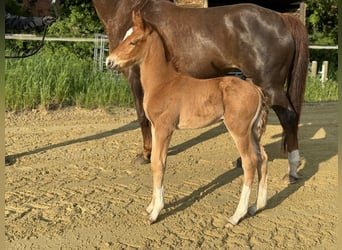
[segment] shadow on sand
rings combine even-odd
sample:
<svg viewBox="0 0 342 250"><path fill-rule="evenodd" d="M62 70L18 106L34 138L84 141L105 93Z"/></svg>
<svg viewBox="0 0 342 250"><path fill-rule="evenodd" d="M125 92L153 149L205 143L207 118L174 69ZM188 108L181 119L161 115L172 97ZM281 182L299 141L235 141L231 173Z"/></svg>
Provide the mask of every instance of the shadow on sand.
<svg viewBox="0 0 342 250"><path fill-rule="evenodd" d="M5 162L6 166L13 165L16 161L19 158L25 156L39 153L44 151L51 150L61 147L84 142L95 140L111 136L131 130L133 130L139 128L139 124L135 121L133 121L118 128L114 129L101 133L88 136L63 142L43 147L39 148L29 151L7 156L5 158Z"/></svg>

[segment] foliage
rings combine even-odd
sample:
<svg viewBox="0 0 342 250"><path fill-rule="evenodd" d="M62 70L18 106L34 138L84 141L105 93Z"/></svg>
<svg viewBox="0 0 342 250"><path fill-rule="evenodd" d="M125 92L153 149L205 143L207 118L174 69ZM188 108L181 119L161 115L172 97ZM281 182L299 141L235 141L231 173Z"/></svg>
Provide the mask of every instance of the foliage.
<svg viewBox="0 0 342 250"><path fill-rule="evenodd" d="M114 105L119 106L132 106L132 99L127 82L123 79L117 82L115 80L111 74L93 70L93 64L92 60L86 59L81 59L76 55L72 54L60 56L44 52L28 58L19 60L6 60L5 63L5 106L7 110L12 110L19 111L29 109L49 109L57 108L69 105L76 105L80 107L92 108L110 106Z"/></svg>
<svg viewBox="0 0 342 250"><path fill-rule="evenodd" d="M95 33L103 33L103 27L97 16L96 12L91 1L71 0L65 0L60 4L60 8L58 10L58 20L48 28L47 36L56 37L88 37L93 38ZM81 43L61 42L56 43L46 42L44 49L54 53L58 53L67 54L71 53L76 54L81 58L93 57L93 44L85 42ZM6 41L6 47L12 50L24 50L27 48L34 47L37 42L27 41L16 41L15 43ZM14 0L6 0L6 7L11 9L15 8ZM16 11L15 14L21 14Z"/></svg>
<svg viewBox="0 0 342 250"><path fill-rule="evenodd" d="M307 82L306 86L305 97L304 98L305 102L318 102L333 101L337 101L338 99L338 82L329 80L322 84L319 78L314 78L309 76Z"/></svg>
<svg viewBox="0 0 342 250"><path fill-rule="evenodd" d="M5 8L6 12L13 14L20 14L21 10L19 5L15 2L17 1L11 0L5 0Z"/></svg>
<svg viewBox="0 0 342 250"><path fill-rule="evenodd" d="M338 43L338 15L337 0L306 0L307 6L307 19L308 27L310 42L311 44L315 44L334 45Z"/></svg>
<svg viewBox="0 0 342 250"><path fill-rule="evenodd" d="M88 2L77 0L65 0L61 5L59 12L58 20L49 28L48 32L48 36L59 37L93 37L95 33L103 33L103 29L101 24L92 5L91 1L86 1ZM93 43L79 43L61 42L59 43L47 43L47 48L55 53L61 51L64 53L72 53L76 54L82 58L85 58L93 55Z"/></svg>
<svg viewBox="0 0 342 250"><path fill-rule="evenodd" d="M318 69L321 70L321 65L323 61L328 61L328 79L337 80L338 59L338 50L334 49L335 50L317 49L311 49L310 52L310 61L314 61L314 60L318 62Z"/></svg>
<svg viewBox="0 0 342 250"><path fill-rule="evenodd" d="M309 35L310 44L327 45L336 45L338 42L338 17L337 0L306 0L307 8L306 12L307 20L307 27ZM336 74L338 67L338 61L337 50L320 50L310 49L310 61L316 60L320 66L325 59L329 62L328 73L328 78L336 80L337 78Z"/></svg>

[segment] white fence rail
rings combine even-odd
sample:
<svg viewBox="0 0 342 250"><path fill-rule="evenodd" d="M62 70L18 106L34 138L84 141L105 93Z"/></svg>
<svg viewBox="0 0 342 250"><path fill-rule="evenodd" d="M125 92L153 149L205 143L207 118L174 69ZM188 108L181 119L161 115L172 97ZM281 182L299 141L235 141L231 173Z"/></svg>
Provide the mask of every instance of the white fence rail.
<svg viewBox="0 0 342 250"><path fill-rule="evenodd" d="M64 37L45 37L45 41L56 41L75 42L95 42L95 38L82 38ZM12 34L14 35L5 34L5 39L12 40L29 40L38 41L43 39L43 37L33 35L21 34Z"/></svg>
<svg viewBox="0 0 342 250"><path fill-rule="evenodd" d="M96 42L98 38L83 38L63 37L47 37L46 36L45 41L56 41L75 42ZM23 34L5 34L5 39L12 40L42 40L42 37L33 35ZM338 49L338 45L310 45L309 48L312 49ZM100 35L105 39L106 39L106 35ZM95 36L97 35L99 34L95 34Z"/></svg>

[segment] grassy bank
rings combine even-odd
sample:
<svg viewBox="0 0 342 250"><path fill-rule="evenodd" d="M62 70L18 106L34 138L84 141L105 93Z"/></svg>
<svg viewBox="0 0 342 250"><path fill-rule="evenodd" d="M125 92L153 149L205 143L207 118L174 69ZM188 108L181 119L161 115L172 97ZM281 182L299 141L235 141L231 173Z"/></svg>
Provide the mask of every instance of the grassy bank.
<svg viewBox="0 0 342 250"><path fill-rule="evenodd" d="M13 110L17 111L35 109L46 109L57 108L71 105L75 105L80 107L91 108L113 106L133 106L132 97L126 80L123 76L118 82L111 74L93 70L93 64L92 59L87 60L79 58L73 54L69 54L65 56L57 56L53 54L43 53L38 53L37 55L24 59L16 59L6 60L5 73L5 81L6 110ZM318 79L309 77L305 95L305 101L310 102L335 101L338 99L338 86L336 81L329 81L322 85Z"/></svg>

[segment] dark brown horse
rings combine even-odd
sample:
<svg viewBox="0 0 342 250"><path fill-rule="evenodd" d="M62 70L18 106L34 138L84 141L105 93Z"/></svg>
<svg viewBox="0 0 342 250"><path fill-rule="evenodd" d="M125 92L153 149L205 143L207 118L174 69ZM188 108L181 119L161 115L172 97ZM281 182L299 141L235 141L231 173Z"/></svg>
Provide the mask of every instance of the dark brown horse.
<svg viewBox="0 0 342 250"><path fill-rule="evenodd" d="M172 51L166 47L166 43L157 29L142 19L140 15L133 12L133 32L115 49L111 52L106 61L107 66L115 70L129 67L137 63L141 63L141 80L144 93L143 103L145 112L151 124L152 140L151 165L153 180L153 194L151 204L146 208L149 215L148 223L154 223L164 205L164 187L163 183L166 166L168 147L175 129L194 129L210 125L223 117L225 125L230 133L241 156L244 173L244 181L239 204L234 214L229 220L228 226L237 224L246 214L248 210L248 202L255 173L257 170L259 183L257 201L249 211L251 215L265 207L267 199L267 156L263 147L260 143L260 139L265 129L268 113L266 100L260 88L249 81L245 81L239 78L230 76L205 79L197 79L176 70Z"/></svg>
<svg viewBox="0 0 342 250"><path fill-rule="evenodd" d="M109 39L110 51L116 48L128 29L132 26L131 11L140 9L144 19L157 26L163 31L179 62L179 68L197 78L206 78L224 75L233 68L238 68L249 78L269 95L271 104L278 117L283 128L284 149L288 151L289 171L288 176L290 181L297 179L297 168L300 164L300 157L298 147L298 126L304 94L309 55L306 29L299 19L287 14L283 14L251 4L242 4L204 9L178 7L169 1L157 0L93 0L98 15L104 26ZM140 80L139 66L134 66L124 72L128 78L133 95L143 136L143 152L140 158L145 162L149 162L151 151L151 128L142 106L143 92Z"/></svg>

